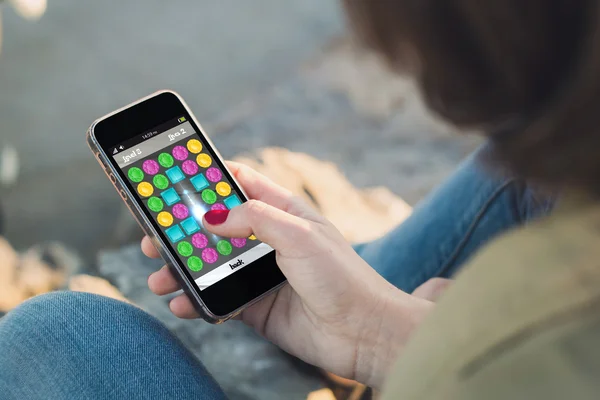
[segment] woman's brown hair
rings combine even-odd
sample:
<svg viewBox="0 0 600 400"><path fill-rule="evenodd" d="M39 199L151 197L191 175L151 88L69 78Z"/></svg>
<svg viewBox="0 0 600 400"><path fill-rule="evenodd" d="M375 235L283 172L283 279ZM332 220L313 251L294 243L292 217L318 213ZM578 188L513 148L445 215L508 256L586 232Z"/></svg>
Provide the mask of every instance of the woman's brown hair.
<svg viewBox="0 0 600 400"><path fill-rule="evenodd" d="M396 70L413 74L420 86L426 103L436 113L459 127L482 130L493 140L496 157L518 174L555 187L574 186L600 193L600 0L344 0L350 20L365 43L379 51Z"/></svg>

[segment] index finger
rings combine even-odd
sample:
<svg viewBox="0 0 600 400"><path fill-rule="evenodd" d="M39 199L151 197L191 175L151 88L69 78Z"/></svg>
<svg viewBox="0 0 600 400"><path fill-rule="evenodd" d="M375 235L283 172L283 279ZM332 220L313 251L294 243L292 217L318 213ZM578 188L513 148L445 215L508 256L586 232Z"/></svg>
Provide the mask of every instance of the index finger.
<svg viewBox="0 0 600 400"><path fill-rule="evenodd" d="M267 177L246 165L232 161L227 161L227 166L234 177L239 183L251 199L259 200L272 206L285 211L290 207L293 197L292 192L277 184Z"/></svg>

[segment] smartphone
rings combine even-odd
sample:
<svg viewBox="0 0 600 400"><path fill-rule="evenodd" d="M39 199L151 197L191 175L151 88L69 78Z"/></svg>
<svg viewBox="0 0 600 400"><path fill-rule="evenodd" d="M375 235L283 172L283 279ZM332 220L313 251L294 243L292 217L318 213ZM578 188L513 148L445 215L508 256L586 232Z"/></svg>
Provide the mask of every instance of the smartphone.
<svg viewBox="0 0 600 400"><path fill-rule="evenodd" d="M174 91L160 91L113 112L95 121L87 131L87 143L109 178L139 224L152 241L202 318L211 323L220 323L237 315L244 309L285 284L285 278L276 264L275 250L252 235L241 239L216 236L203 227L203 216L208 210L231 209L247 201L247 196L228 169L220 155L182 98Z"/></svg>

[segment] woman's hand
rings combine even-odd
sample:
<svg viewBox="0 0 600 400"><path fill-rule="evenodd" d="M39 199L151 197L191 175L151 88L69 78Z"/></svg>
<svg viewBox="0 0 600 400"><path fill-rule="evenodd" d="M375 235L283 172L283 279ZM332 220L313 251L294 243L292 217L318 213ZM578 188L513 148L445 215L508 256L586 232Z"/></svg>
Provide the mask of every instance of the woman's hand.
<svg viewBox="0 0 600 400"><path fill-rule="evenodd" d="M401 292L382 278L358 256L336 228L301 200L250 168L236 163L229 163L230 169L252 200L231 210L224 222L210 225L205 215L204 226L215 234L230 237L246 237L252 234L276 250L278 264L290 284L245 310L241 316L242 320L284 350L310 363L342 376L354 379L373 386L379 386L397 353L432 305L429 301ZM176 291L180 288L166 267L149 277L149 288L157 294L162 295ZM183 295L172 300L170 306L173 313L181 318L196 318L197 314L188 298ZM152 258L159 255L146 238L142 244L144 252Z"/></svg>
<svg viewBox="0 0 600 400"><path fill-rule="evenodd" d="M448 279L442 278L432 278L421 285L413 291L412 295L420 298L428 300L432 302L437 302L439 298L443 295L449 286L451 285L453 281Z"/></svg>

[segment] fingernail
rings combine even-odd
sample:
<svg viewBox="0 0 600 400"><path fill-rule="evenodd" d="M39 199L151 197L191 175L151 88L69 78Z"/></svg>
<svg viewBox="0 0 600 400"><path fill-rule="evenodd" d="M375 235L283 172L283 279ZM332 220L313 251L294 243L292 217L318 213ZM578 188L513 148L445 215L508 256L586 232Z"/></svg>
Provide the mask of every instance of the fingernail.
<svg viewBox="0 0 600 400"><path fill-rule="evenodd" d="M212 210L207 212L204 216L204 217L206 221L207 222L212 225L218 225L222 224L227 220L230 210Z"/></svg>

